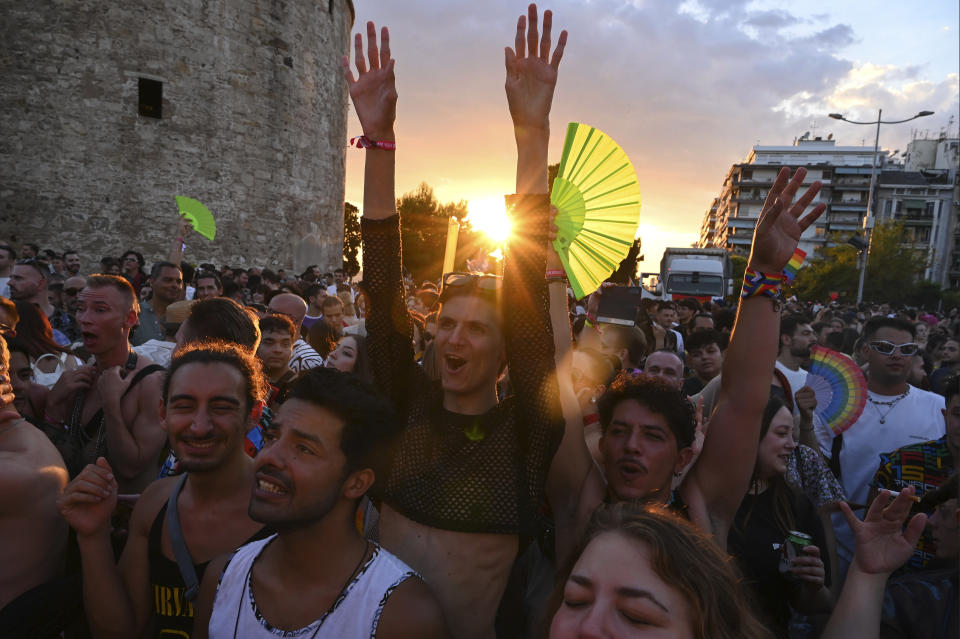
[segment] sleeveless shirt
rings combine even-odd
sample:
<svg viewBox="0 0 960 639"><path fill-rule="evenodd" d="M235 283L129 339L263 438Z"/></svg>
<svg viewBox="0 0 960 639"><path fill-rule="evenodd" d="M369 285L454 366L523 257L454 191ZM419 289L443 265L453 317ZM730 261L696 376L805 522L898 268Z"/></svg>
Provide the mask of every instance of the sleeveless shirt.
<svg viewBox="0 0 960 639"><path fill-rule="evenodd" d="M327 637L341 639L366 639L375 637L383 609L394 590L404 581L417 574L398 558L371 541L374 551L340 596L322 616L304 628L286 631L275 628L262 615L255 600L250 581L253 564L265 548L276 536L254 542L240 547L229 561L220 579L208 628L210 639L231 639L235 637L254 639L274 639L278 637Z"/></svg>
<svg viewBox="0 0 960 639"><path fill-rule="evenodd" d="M153 636L162 639L169 637L191 637L196 609L194 604L185 598L186 588L176 561L167 558L162 551L162 533L166 518L167 504L165 501L151 525L148 540L148 553L149 577L154 615ZM198 581L202 581L205 570L209 562L193 563ZM248 542L265 538L273 532L265 527L249 538Z"/></svg>

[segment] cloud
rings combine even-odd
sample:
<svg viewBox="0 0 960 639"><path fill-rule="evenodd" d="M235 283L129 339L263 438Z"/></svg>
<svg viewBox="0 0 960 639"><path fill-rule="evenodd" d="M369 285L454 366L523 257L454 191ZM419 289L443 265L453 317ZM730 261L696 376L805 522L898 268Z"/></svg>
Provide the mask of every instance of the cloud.
<svg viewBox="0 0 960 639"><path fill-rule="evenodd" d="M759 11L753 11L748 14L742 24L758 29L770 29L777 30L800 23L800 19L785 11L781 10L761 10Z"/></svg>
<svg viewBox="0 0 960 639"><path fill-rule="evenodd" d="M814 121L842 134L825 114L839 110L872 119L878 105L900 116L928 108L944 114L957 100L957 78L929 78L923 65L882 66L844 58L843 50L864 36L848 24L831 23L827 15L803 15L800 10L760 7L746 0L696 0L679 5L655 0L554 0L554 26L571 31L552 112L551 161L558 160L566 121L581 121L599 127L621 143L635 163L643 191L645 224L688 228L693 242L704 211L717 193L731 163L744 159L753 144L787 144ZM515 154L503 90L503 47L512 44L515 20L526 4L507 0L489 0L485 3L372 0L358 4L357 26L370 17L390 26L397 65L399 104L398 190L408 190L424 180L437 187L438 198L449 200L483 196L482 189L508 191L513 185ZM348 196L358 201L362 174L362 155L348 155ZM645 245L645 253L654 263L660 257ZM843 137L860 138L860 130Z"/></svg>

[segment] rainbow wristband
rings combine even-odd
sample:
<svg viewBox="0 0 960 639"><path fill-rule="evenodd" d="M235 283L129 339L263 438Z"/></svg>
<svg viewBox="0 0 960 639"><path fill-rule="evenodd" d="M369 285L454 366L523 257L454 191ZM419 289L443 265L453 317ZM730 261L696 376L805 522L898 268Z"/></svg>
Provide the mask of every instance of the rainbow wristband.
<svg viewBox="0 0 960 639"><path fill-rule="evenodd" d="M760 296L764 296L779 301L781 294L781 289L784 278L783 273L773 274L767 274L747 268L744 274L744 281L741 296L742 300Z"/></svg>

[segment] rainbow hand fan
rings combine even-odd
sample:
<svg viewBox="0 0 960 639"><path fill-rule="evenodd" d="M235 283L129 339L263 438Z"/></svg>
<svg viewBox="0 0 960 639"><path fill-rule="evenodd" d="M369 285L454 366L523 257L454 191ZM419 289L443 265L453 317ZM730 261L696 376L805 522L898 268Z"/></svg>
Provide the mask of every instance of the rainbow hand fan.
<svg viewBox="0 0 960 639"><path fill-rule="evenodd" d="M559 171L553 185L551 201L558 211L555 221L559 232L554 244L577 300L581 299L596 290L628 254L638 228L640 209L640 191L635 171L625 152L606 134L590 126L575 122L568 125Z"/></svg>
<svg viewBox="0 0 960 639"><path fill-rule="evenodd" d="M817 408L815 412L830 428L834 435L840 434L855 423L863 411L867 397L867 384L862 371L853 360L833 350L815 345L811 350L811 362L806 382L814 391L817 401Z"/></svg>
<svg viewBox="0 0 960 639"><path fill-rule="evenodd" d="M213 242L216 234L216 223L209 209L197 200L187 197L178 195L174 197L178 206L179 214L192 223L194 230Z"/></svg>

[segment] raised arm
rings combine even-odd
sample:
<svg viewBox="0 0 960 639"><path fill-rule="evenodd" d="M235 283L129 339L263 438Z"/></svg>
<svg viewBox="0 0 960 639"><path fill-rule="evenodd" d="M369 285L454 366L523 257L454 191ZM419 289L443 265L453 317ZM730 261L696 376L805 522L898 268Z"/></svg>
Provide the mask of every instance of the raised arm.
<svg viewBox="0 0 960 639"><path fill-rule="evenodd" d="M514 49L506 48L506 93L517 145L517 170L516 195L508 197L513 226L505 257L502 308L509 311L504 322L505 347L515 405L516 424L518 428L526 494L536 500L542 495L550 463L564 433L555 375L556 369L545 278L547 239L551 219L547 185L547 154L549 138L549 114L566 36L563 31L551 56L552 13L545 11L542 38L538 30L536 4L530 4L527 15L518 18ZM540 504L526 504L531 511Z"/></svg>
<svg viewBox="0 0 960 639"><path fill-rule="evenodd" d="M367 50L365 58L361 33L355 35L355 57L356 77L351 70L347 56L343 60L344 72L352 101L363 131L365 150L364 193L361 224L362 230L364 285L368 298L369 306L366 320L368 352L377 385L400 409L411 396L410 383L417 373L412 346L412 332L404 300L399 219L397 215L395 195L395 125L397 96L394 71L395 61L391 58L389 30L383 26L378 47L376 27L373 22L367 22Z"/></svg>
<svg viewBox="0 0 960 639"><path fill-rule="evenodd" d="M915 488L908 486L894 499L888 491L882 491L871 505L863 522L859 521L846 503L841 502L841 509L848 524L854 532L856 543L854 558L835 609L822 635L823 639L845 639L849 637L878 637L880 633L882 605L885 587L890 574L909 559L926 523L926 515L919 514L912 517L905 529L903 525L910 513Z"/></svg>
<svg viewBox="0 0 960 639"><path fill-rule="evenodd" d="M172 243L168 260L179 267L182 262L184 249L186 245L185 241L192 228L188 220L184 217L180 216L178 220L177 234Z"/></svg>
<svg viewBox="0 0 960 639"><path fill-rule="evenodd" d="M764 282L776 282L773 293L778 293L783 269L793 254L801 235L825 210L825 204L819 204L804 217L804 211L819 191L821 183L816 181L794 202L807 170L799 168L791 179L789 169L783 167L770 189L756 229L744 286L748 297L742 297L733 332L724 359L720 392L700 458L681 489L694 517L701 528L712 532L720 545L725 548L727 531L748 488L757 455L762 414L769 397L769 389L777 353L780 301L762 293ZM757 294L748 294L752 288Z"/></svg>
<svg viewBox="0 0 960 639"><path fill-rule="evenodd" d="M583 418L573 385L571 375L572 359L571 340L566 284L561 278L548 281L550 315L554 338L556 368L561 410L565 426L561 444L551 463L547 478L546 493L553 513L556 526L556 556L561 559L567 556L581 532L580 528L589 520L589 515L604 499L605 483L599 469L593 461L584 438ZM547 270L560 272L562 265L555 251L549 246L547 252Z"/></svg>

